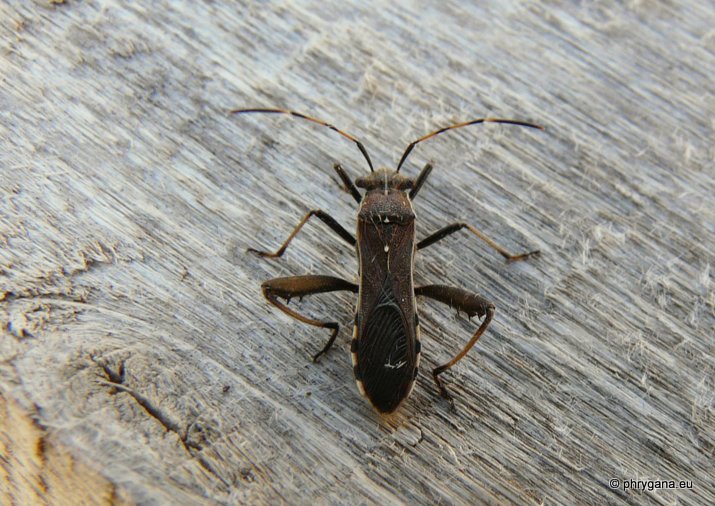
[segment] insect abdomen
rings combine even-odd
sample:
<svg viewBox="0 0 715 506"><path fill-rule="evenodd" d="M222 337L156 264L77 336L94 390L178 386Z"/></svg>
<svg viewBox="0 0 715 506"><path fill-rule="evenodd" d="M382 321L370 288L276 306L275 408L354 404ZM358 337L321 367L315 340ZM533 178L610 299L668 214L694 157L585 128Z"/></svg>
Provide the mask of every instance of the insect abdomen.
<svg viewBox="0 0 715 506"><path fill-rule="evenodd" d="M383 297L365 320L364 328L355 337L353 353L356 378L365 395L379 412L388 413L394 411L409 394L415 376L416 360L416 346L414 340L414 332L411 332L400 308L392 296L383 293Z"/></svg>

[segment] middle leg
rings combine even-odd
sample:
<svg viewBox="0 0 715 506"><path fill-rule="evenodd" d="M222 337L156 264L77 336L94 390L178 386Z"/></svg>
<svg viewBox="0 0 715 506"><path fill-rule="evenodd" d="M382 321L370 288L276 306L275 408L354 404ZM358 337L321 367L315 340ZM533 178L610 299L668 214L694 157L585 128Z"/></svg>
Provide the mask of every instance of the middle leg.
<svg viewBox="0 0 715 506"><path fill-rule="evenodd" d="M266 251L262 251L250 248L246 251L265 257L272 258L281 257L292 240L311 217L315 216L325 223L345 241L353 246L356 244L356 239L332 217L320 209L314 209L306 213L300 222L278 250L272 253Z"/></svg>
<svg viewBox="0 0 715 506"><path fill-rule="evenodd" d="M433 244L450 235L464 228L465 228L481 239L498 252L505 258L507 262L511 262L523 260L529 257L538 255L540 251L536 250L518 254L511 253L474 227L464 222L457 222L444 227L417 243L417 250L422 249Z"/></svg>

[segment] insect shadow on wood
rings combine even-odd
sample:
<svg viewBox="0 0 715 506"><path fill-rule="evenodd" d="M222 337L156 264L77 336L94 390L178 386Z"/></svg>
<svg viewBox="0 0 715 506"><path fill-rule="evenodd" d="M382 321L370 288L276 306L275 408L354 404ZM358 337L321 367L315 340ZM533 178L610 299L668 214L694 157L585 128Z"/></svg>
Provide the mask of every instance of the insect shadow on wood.
<svg viewBox="0 0 715 506"><path fill-rule="evenodd" d="M369 166L369 173L353 181L339 163L333 167L343 185L341 189L349 193L358 205L355 236L322 209L312 209L305 214L282 245L274 252L251 249L247 251L266 258L277 258L282 256L293 239L312 217L318 218L343 240L356 249L359 268L359 285L337 277L322 275L291 276L272 279L261 284L266 300L288 315L306 324L331 330L330 337L322 349L312 357L315 361L329 350L335 341L339 328L338 322L311 318L288 307L289 299L327 292L346 291L358 294L351 345L352 364L358 389L380 414L393 413L412 392L420 361L421 346L419 321L415 297L426 297L448 305L469 316L483 318L479 327L459 353L446 363L432 370L432 374L441 395L454 407L453 399L440 376L465 356L478 340L493 319L495 305L482 296L456 287L436 284L415 287L413 283L414 260L416 253L463 229L469 231L503 256L507 262L520 261L539 254L538 250L513 254L476 228L465 222L451 223L416 241L416 222L412 203L432 172L432 165L427 163L415 179L400 174L400 169L416 145L446 131L483 123L501 123L544 130L541 126L523 121L495 118L481 118L444 127L423 136L408 145L395 170L384 168L375 169L364 145L355 137L324 121L293 111L281 109L236 109L231 114L262 113L285 114L327 127L355 143Z"/></svg>

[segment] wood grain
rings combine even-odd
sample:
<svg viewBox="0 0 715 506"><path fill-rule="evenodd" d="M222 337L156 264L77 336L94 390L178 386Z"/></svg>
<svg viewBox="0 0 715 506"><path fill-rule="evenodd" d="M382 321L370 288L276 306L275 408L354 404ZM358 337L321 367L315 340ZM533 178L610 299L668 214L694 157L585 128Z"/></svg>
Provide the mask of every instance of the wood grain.
<svg viewBox="0 0 715 506"><path fill-rule="evenodd" d="M69 504L72 490L91 503L204 504L715 504L715 254L715 84L715 9L711 2L540 3L536 2L403 2L281 3L11 1L0 4L0 238L0 503ZM475 349L445 377L459 409L454 413L438 395L429 371L458 352L476 324L429 300L418 302L423 331L423 364L414 393L397 417L382 421L356 391L348 349L354 295L326 294L295 303L308 314L335 319L344 325L334 349L316 366L309 361L328 333L292 320L263 301L258 287L266 278L319 273L355 280L355 254L319 222L308 224L279 261L246 255L246 247L276 248L309 208L327 209L347 229L354 227L355 202L338 188L331 164L339 160L353 178L368 170L354 144L317 125L279 117L229 117L234 107L289 107L327 120L362 140L376 165L394 167L406 145L435 128L487 115L538 122L548 127L545 133L497 125L471 126L419 144L402 170L412 176L430 159L436 168L415 202L420 238L450 222L466 221L515 252L540 247L542 257L510 265L466 231L420 252L415 282L448 284L479 292L497 305L496 318ZM689 480L692 489L641 491L609 488L609 480ZM38 471L38 440L62 457L51 480ZM60 484L86 483L90 495Z"/></svg>

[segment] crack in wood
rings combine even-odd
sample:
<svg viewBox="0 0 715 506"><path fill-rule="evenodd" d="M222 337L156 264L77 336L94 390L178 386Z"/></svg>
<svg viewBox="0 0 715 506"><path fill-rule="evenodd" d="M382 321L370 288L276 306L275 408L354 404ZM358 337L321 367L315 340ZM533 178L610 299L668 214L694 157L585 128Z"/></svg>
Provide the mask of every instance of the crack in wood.
<svg viewBox="0 0 715 506"><path fill-rule="evenodd" d="M126 380L126 370L125 361L120 361L117 371L113 370L107 364L92 357L92 361L96 363L103 371L107 379L101 381L113 389L112 395L120 391L128 394L138 404L143 408L145 412L157 421L164 427L166 431L176 434L185 451L190 454L205 471L216 478L226 487L230 489L231 483L221 476L211 464L207 461L205 457L199 454L204 449L201 444L188 440L188 430L183 431L178 423L174 421L159 408L152 403L149 399L124 384Z"/></svg>

